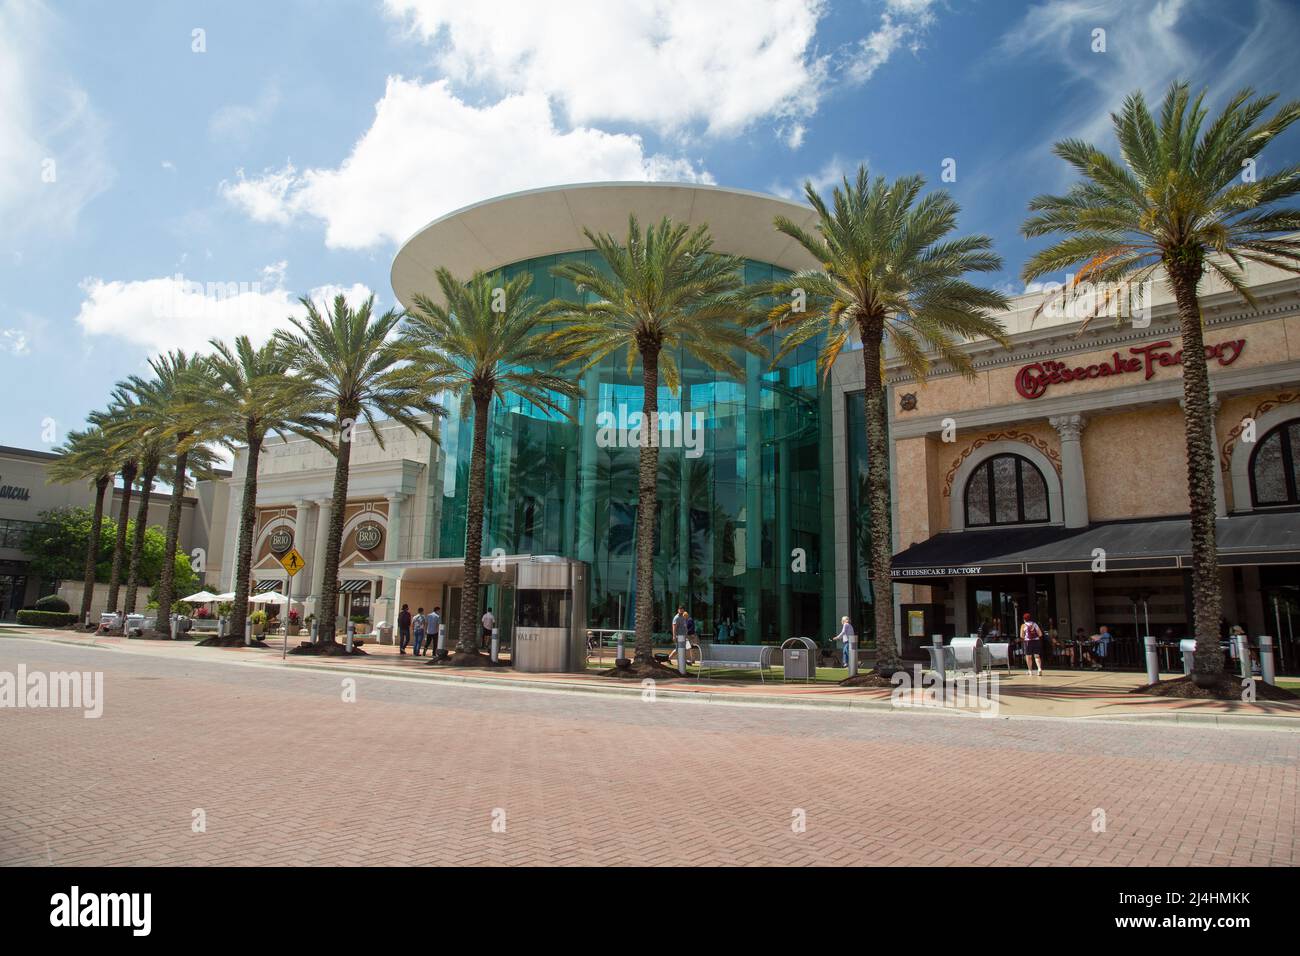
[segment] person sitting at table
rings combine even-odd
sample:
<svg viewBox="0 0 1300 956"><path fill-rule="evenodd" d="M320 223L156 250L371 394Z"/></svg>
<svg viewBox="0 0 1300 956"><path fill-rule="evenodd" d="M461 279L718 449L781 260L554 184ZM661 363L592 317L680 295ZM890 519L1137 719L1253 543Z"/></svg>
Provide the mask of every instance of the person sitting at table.
<svg viewBox="0 0 1300 956"><path fill-rule="evenodd" d="M1100 625L1099 633L1094 635L1083 644L1083 656L1090 664L1092 670L1102 670L1105 657L1107 656L1112 638L1107 625Z"/></svg>

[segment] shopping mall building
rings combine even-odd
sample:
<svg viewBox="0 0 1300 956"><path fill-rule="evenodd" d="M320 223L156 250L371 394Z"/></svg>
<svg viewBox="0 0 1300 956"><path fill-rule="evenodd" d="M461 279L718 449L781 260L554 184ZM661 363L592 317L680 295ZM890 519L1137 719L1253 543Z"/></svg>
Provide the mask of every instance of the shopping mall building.
<svg viewBox="0 0 1300 956"><path fill-rule="evenodd" d="M900 639L910 653L929 633L967 633L985 618L1010 622L1026 609L1069 629L1109 624L1113 632L1187 627L1189 558L1176 322L1171 304L1156 291L1147 322L1096 320L1085 330L1070 314L1034 316L1042 296L1022 297L1006 317L1012 348L972 342L975 381L938 369L920 386L891 362L889 379ZM866 519L859 505L865 468L861 351L844 353L825 384L818 378L815 341L775 365L744 357L744 378L733 381L680 354L681 392L659 391L660 411L699 425L696 442L661 448L654 581L659 631L679 603L690 606L703 634L750 642L833 635L842 613L869 627L872 595L865 574ZM512 605L511 568L529 554L580 560L587 570L588 626L616 628L633 624L637 447L600 439L641 405L640 371L617 354L580 377L581 396L560 416L517 400L493 406L484 539L488 587L484 600L509 632ZM1257 269L1250 280L1260 302L1254 309L1211 287L1204 299L1216 411L1225 614L1260 634L1300 625L1300 280ZM777 214L810 226L811 209L776 197L708 186L616 183L558 187L505 196L456 211L424 227L399 250L392 268L392 287L403 306L418 292L434 294L433 270L527 272L538 297L581 298L574 286L550 274L558 262L593 259L582 228L624 235L629 212L648 224L664 216L710 229L717 250L744 258L744 279L755 282L814 265L802 248L772 228ZM453 402L437 443L388 423L379 442L366 430L356 431L340 578L348 612L392 622L397 604L442 605L453 628L461 608L456 581L464 542L470 424ZM296 440L263 447L253 573L259 588L285 590L311 612L318 594L334 461L311 442ZM244 468L236 457L223 533L232 554ZM290 582L277 558L296 545L309 569ZM1096 548L1106 552L1105 571L1094 571Z"/></svg>

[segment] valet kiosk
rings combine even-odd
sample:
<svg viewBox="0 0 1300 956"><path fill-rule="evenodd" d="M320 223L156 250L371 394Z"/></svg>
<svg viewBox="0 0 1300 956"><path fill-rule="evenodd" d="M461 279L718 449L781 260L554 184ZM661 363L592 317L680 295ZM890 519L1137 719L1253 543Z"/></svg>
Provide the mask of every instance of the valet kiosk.
<svg viewBox="0 0 1300 956"><path fill-rule="evenodd" d="M520 672L580 672L586 669L587 567L584 562L555 556L532 556L519 563L516 570L512 648L512 665Z"/></svg>

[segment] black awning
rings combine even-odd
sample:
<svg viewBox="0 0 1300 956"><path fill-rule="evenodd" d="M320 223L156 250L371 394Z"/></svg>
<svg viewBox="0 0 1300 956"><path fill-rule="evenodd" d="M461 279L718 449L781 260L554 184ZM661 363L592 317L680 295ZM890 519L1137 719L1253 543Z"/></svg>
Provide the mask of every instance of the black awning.
<svg viewBox="0 0 1300 956"><path fill-rule="evenodd" d="M252 592L256 594L263 593L275 590L283 583L276 580L264 580L256 582Z"/></svg>
<svg viewBox="0 0 1300 956"><path fill-rule="evenodd" d="M368 591L371 585L371 581L360 579L348 579L340 582L338 588L339 593L360 593Z"/></svg>
<svg viewBox="0 0 1300 956"><path fill-rule="evenodd" d="M1173 570L1191 566L1190 523L1187 518L1160 518L1154 519L1101 522L1075 529L1047 525L943 532L893 555L893 579L900 581L984 575L1091 571L1098 553L1104 553L1106 571ZM1243 514L1216 520L1216 530L1220 564L1224 566L1300 563L1300 511Z"/></svg>

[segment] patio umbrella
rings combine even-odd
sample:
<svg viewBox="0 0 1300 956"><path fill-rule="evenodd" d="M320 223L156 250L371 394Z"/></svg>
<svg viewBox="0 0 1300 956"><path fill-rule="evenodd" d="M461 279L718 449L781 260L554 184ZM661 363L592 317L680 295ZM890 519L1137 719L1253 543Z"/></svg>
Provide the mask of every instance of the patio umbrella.
<svg viewBox="0 0 1300 956"><path fill-rule="evenodd" d="M287 602L290 599L285 595L277 591L267 591L249 598L249 603L266 604L279 604Z"/></svg>
<svg viewBox="0 0 1300 956"><path fill-rule="evenodd" d="M229 601L233 601L235 594L234 592L225 592L213 596L212 600L220 602Z"/></svg>
<svg viewBox="0 0 1300 956"><path fill-rule="evenodd" d="M222 599L221 597L206 590L202 590L179 600L189 603L206 603Z"/></svg>

